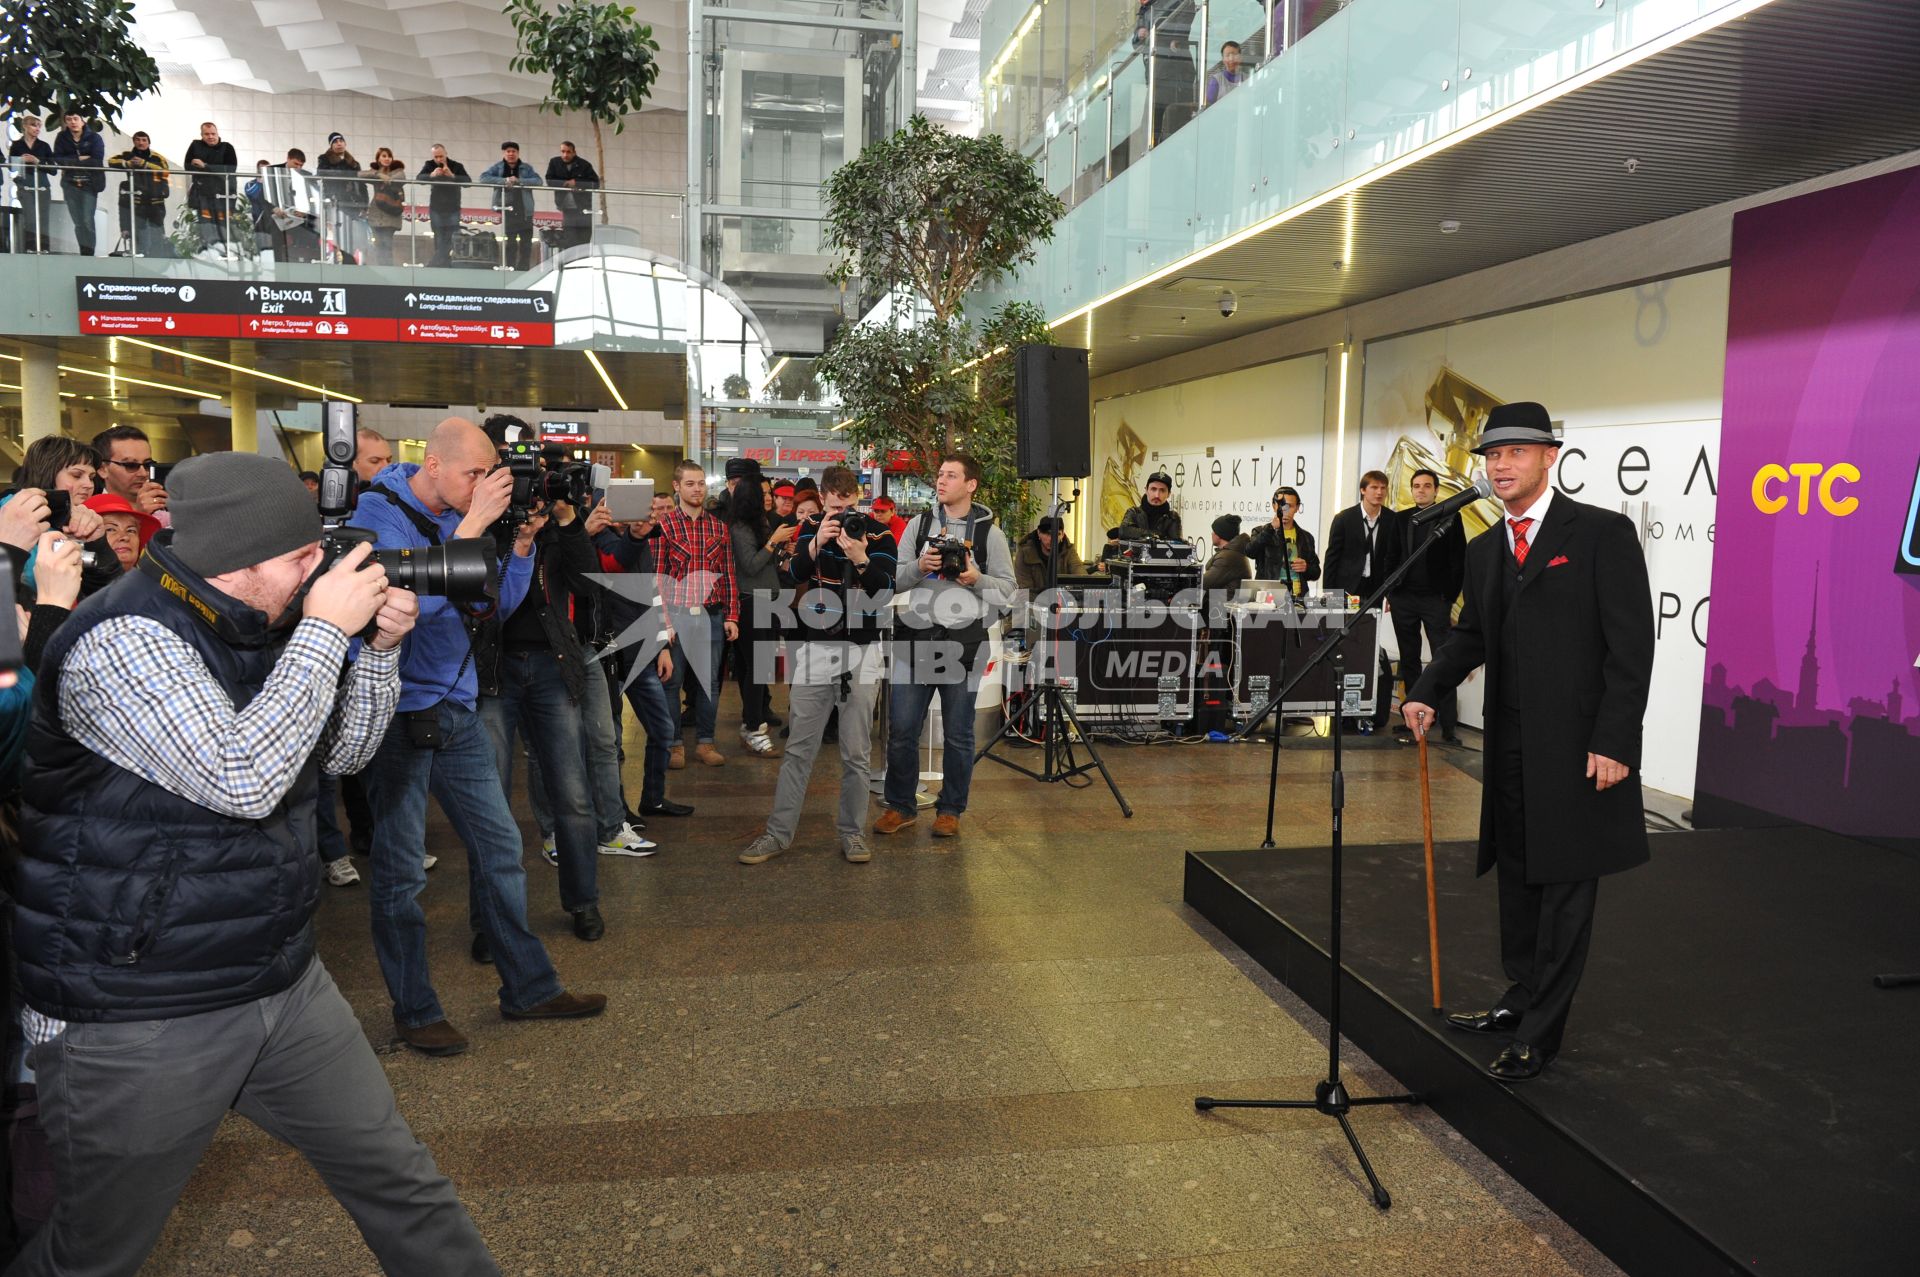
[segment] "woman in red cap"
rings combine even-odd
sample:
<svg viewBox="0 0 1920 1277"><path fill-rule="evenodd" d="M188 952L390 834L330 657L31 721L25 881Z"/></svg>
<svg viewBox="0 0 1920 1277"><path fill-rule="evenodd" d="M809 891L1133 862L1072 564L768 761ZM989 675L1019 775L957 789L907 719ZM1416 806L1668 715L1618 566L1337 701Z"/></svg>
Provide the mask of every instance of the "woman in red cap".
<svg viewBox="0 0 1920 1277"><path fill-rule="evenodd" d="M161 525L152 516L138 511L119 494L106 493L88 498L84 504L101 516L105 527L104 536L124 571L133 571L143 550Z"/></svg>

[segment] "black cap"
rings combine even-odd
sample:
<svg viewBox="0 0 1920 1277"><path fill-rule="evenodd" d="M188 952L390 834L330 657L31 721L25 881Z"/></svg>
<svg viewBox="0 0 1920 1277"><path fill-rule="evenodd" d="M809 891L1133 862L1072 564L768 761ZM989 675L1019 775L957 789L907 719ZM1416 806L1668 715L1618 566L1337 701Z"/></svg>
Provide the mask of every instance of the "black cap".
<svg viewBox="0 0 1920 1277"><path fill-rule="evenodd" d="M1211 527L1213 533L1223 540L1230 541L1239 535L1243 523L1239 515L1231 513L1225 513L1213 520Z"/></svg>
<svg viewBox="0 0 1920 1277"><path fill-rule="evenodd" d="M1551 421L1544 406L1535 402L1517 402L1497 406L1490 413L1473 451L1483 453L1492 447L1519 444L1538 444L1557 446L1562 442L1553 432Z"/></svg>
<svg viewBox="0 0 1920 1277"><path fill-rule="evenodd" d="M736 456L728 459L724 466L724 477L729 480L745 477L759 473L759 466L757 462L749 458Z"/></svg>
<svg viewBox="0 0 1920 1277"><path fill-rule="evenodd" d="M1167 487L1170 492L1173 485L1171 476L1163 471L1156 471L1148 476L1145 486L1150 486L1157 482Z"/></svg>

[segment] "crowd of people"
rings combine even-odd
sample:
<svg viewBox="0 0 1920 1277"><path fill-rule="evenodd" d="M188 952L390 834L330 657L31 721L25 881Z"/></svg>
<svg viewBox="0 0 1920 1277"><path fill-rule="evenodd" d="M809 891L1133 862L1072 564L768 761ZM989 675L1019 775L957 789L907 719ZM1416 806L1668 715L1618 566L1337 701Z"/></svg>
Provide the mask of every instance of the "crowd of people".
<svg viewBox="0 0 1920 1277"><path fill-rule="evenodd" d="M572 141L563 141L541 171L523 158L517 141L501 142L499 159L474 177L438 143L415 171L384 145L365 164L353 154L343 133L333 132L310 166L305 150L292 146L280 160L257 159L244 182L238 154L213 121L204 122L176 162L154 149L148 132L134 132L129 148L110 157L101 131L78 112L60 116L16 115L5 168L0 174L0 252L47 253L55 251L51 228L53 195L61 196L76 253L96 255L98 206L112 168L124 174L116 197L123 249L141 256L174 256L177 244L167 225L169 201L182 181L192 228L180 238L195 251L232 254L236 235L257 236L282 261L400 264L397 235L422 209L434 243L428 265L446 267L461 261L526 270L532 262L537 187L549 187L559 222L553 248L560 252L589 242L602 178ZM456 253L473 183L490 187L485 197L499 228L499 250L487 261Z"/></svg>
<svg viewBox="0 0 1920 1277"><path fill-rule="evenodd" d="M886 500L866 502L849 468L778 486L739 460L711 492L703 468L683 461L645 519L615 521L601 500L527 499L505 458L526 422L445 420L417 462L398 463L382 435L359 432L350 519L384 551L490 538L495 590L484 604L399 589L358 538L323 525L315 476L255 454L209 453L162 471L137 427L35 441L0 504L0 544L11 563L22 654L0 674L0 797L3 801L14 1003L8 1017L16 1172L13 1211L29 1240L8 1273L132 1272L152 1246L209 1137L230 1107L292 1144L320 1169L388 1272L497 1272L451 1186L406 1126L364 1033L315 953L313 920L323 882L367 885L374 948L399 1042L434 1058L470 1047L435 991L420 896L443 845L427 840L430 795L469 855L468 952L498 973L500 1014L508 1020L567 1021L600 1015L608 997L566 985L530 906L526 867L552 866L573 938L591 944L606 935L598 879L603 860L654 856L659 829L696 812L667 796L673 770L728 765L717 725L723 678L740 684L740 751L778 764L739 792L768 794L763 828L737 855L754 866L795 847L809 774L823 744L838 743L843 775L834 849L853 865L919 817L919 739L938 696L947 750L931 835L955 838L967 807L981 644L1015 589L1008 540L974 497L982 475L970 456L942 458L933 509L904 521ZM884 683L890 732L883 811L868 821L872 729ZM631 708L646 738L637 804L624 783L622 718ZM541 853L527 856L510 795L521 758ZM770 691L781 680L790 688L783 720Z"/></svg>

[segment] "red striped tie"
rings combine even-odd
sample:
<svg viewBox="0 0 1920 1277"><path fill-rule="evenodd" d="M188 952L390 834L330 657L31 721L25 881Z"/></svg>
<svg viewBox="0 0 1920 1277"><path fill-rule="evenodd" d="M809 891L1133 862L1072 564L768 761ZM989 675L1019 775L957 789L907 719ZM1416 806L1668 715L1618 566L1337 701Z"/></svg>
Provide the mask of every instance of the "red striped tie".
<svg viewBox="0 0 1920 1277"><path fill-rule="evenodd" d="M1529 543L1527 539L1527 532L1534 519L1529 517L1508 520L1514 536L1514 544L1513 551L1516 564L1521 567L1525 565L1529 550Z"/></svg>

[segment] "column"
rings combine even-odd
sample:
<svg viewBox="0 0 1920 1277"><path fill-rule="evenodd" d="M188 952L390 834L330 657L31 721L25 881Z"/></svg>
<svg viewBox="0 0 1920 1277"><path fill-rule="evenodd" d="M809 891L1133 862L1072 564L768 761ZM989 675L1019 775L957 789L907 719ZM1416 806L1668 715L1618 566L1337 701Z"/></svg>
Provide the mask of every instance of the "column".
<svg viewBox="0 0 1920 1277"><path fill-rule="evenodd" d="M234 452L254 453L259 451L259 437L256 382L243 374L235 373L231 378L228 397L231 410L231 446Z"/></svg>
<svg viewBox="0 0 1920 1277"><path fill-rule="evenodd" d="M22 358L21 374L23 425L24 440L29 446L36 440L61 434L62 416L56 351L31 343L23 342L20 346Z"/></svg>

